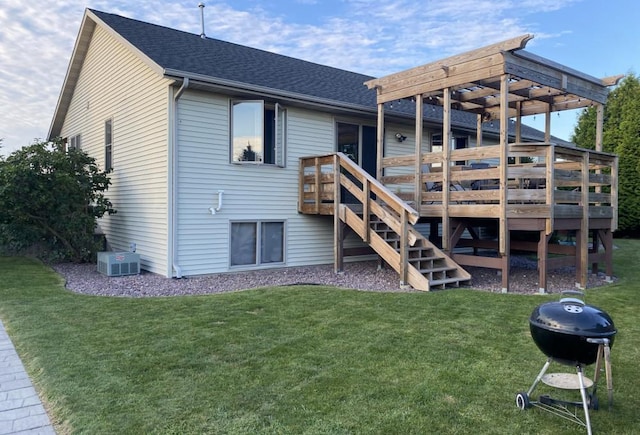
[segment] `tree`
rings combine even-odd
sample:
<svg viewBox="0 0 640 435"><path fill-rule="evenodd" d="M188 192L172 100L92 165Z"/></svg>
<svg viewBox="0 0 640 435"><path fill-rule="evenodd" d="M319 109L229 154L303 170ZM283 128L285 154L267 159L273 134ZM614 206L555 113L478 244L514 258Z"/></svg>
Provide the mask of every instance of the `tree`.
<svg viewBox="0 0 640 435"><path fill-rule="evenodd" d="M59 140L52 142L37 142L14 152L6 159L0 157L0 244L18 250L38 246L41 255L51 259L68 260L76 262L91 261L98 245L94 237L97 220L106 213L115 213L111 202L103 195L110 184L108 173L100 171L94 160L82 151L73 149L66 151L64 144Z"/></svg>
<svg viewBox="0 0 640 435"><path fill-rule="evenodd" d="M619 198L619 217L618 234L626 236L636 236L640 235L640 174L640 79L633 73L626 76L618 86L609 94L604 113L603 138L603 151L615 153L619 156L618 194ZM571 139L580 147L594 149L595 140L596 112L595 108L590 108L582 111Z"/></svg>

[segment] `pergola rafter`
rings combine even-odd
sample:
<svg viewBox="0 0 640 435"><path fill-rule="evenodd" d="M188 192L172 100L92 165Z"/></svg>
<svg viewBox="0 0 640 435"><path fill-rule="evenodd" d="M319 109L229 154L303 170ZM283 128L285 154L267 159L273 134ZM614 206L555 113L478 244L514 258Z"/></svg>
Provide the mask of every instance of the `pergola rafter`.
<svg viewBox="0 0 640 435"><path fill-rule="evenodd" d="M454 108L486 115L486 119L500 119L501 86L503 73L508 75L507 113L511 117L517 116L516 103L521 101L521 116L576 109L605 103L608 93L608 87L617 83L622 75L599 79L522 50L533 35L527 34L503 42L377 79L371 80L365 83L368 87L377 89L377 100L379 104L420 95L429 103L443 104L445 90L451 93L450 97Z"/></svg>

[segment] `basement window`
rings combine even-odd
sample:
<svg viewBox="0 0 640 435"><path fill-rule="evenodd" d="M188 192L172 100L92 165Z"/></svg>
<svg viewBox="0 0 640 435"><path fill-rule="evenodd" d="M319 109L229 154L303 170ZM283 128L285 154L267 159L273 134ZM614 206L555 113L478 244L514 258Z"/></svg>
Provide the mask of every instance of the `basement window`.
<svg viewBox="0 0 640 435"><path fill-rule="evenodd" d="M277 103L271 104L261 100L251 100L249 101L233 101L231 105L231 162L242 164L261 164L285 167L285 149L286 111Z"/></svg>
<svg viewBox="0 0 640 435"><path fill-rule="evenodd" d="M251 221L247 222L231 222L231 234L230 267L242 266L284 264L284 242L285 226L283 221Z"/></svg>

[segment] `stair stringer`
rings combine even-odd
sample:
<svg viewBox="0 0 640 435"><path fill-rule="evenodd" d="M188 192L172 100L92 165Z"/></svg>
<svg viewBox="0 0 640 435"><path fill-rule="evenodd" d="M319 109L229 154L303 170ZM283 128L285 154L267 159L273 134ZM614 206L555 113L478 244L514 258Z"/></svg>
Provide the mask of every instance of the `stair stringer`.
<svg viewBox="0 0 640 435"><path fill-rule="evenodd" d="M374 251L384 259L386 263L398 273L402 275L402 258L400 252L392 246L370 226L365 228L364 221L358 214L345 205L340 205L339 218L374 249ZM408 223L410 232L409 242L410 246L416 246L432 250L437 255L439 260L443 260L448 268L455 269L459 276L448 282L457 284L470 279L470 274L418 232L412 225ZM425 274L407 261L407 284L417 290L430 291L432 286L430 281ZM397 220L389 228L400 227L400 222L392 215L387 213L381 221L387 224L389 219Z"/></svg>

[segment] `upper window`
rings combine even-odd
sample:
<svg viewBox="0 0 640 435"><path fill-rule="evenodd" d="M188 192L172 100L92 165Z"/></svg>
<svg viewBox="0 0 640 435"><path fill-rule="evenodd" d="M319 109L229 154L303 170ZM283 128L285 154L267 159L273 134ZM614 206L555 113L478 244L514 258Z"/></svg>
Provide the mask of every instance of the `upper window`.
<svg viewBox="0 0 640 435"><path fill-rule="evenodd" d="M110 171L112 168L112 145L113 145L112 141L113 137L112 130L112 120L110 119L105 122L104 136L105 138L105 171Z"/></svg>
<svg viewBox="0 0 640 435"><path fill-rule="evenodd" d="M285 167L285 137L286 125L285 112L279 104L268 104L263 101L233 101L232 105L231 124L231 161L235 163L267 164Z"/></svg>
<svg viewBox="0 0 640 435"><path fill-rule="evenodd" d="M73 136L68 140L67 145L67 150L72 150L70 149L79 150L81 149L81 145L80 134Z"/></svg>

